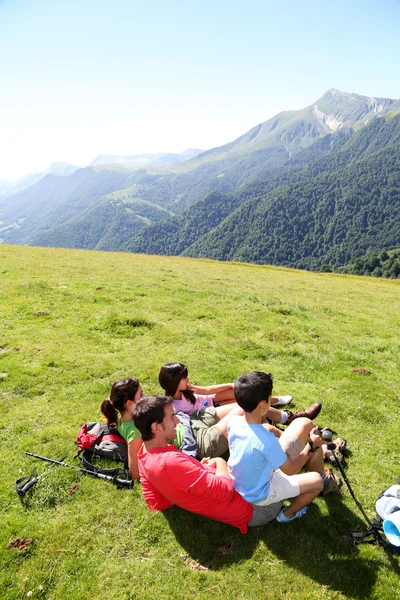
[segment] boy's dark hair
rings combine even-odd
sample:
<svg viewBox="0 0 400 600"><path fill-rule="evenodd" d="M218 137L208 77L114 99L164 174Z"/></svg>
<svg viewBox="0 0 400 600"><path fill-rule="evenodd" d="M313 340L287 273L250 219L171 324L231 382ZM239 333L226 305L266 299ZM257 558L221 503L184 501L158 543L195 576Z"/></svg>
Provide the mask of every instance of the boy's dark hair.
<svg viewBox="0 0 400 600"><path fill-rule="evenodd" d="M181 380L188 377L188 368L182 363L166 363L161 368L159 374L159 383L166 393L167 395L174 396ZM182 395L193 404L195 405L196 399L192 391L188 389L182 391Z"/></svg>
<svg viewBox="0 0 400 600"><path fill-rule="evenodd" d="M152 439L155 437L151 429L152 423L160 423L163 421L165 414L165 406L172 403L173 398L168 396L161 396L150 395L144 396L134 404L132 411L133 420L135 425L140 432L143 441L147 441Z"/></svg>
<svg viewBox="0 0 400 600"><path fill-rule="evenodd" d="M262 400L268 400L272 392L273 386L273 382L272 375L261 372L247 372L237 379L234 385L234 394L238 405L246 412L252 412Z"/></svg>

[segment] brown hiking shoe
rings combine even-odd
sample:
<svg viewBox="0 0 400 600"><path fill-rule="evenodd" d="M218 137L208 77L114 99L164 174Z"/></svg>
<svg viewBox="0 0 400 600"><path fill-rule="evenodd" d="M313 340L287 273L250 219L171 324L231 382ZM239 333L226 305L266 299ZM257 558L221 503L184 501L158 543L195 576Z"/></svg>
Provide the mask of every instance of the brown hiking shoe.
<svg viewBox="0 0 400 600"><path fill-rule="evenodd" d="M341 464L343 460L343 450L345 450L347 446L346 440L342 438L337 438L332 442L336 445L335 452L336 456ZM335 467L336 463L335 458L333 452L328 448L324 454L324 461Z"/></svg>
<svg viewBox="0 0 400 600"><path fill-rule="evenodd" d="M336 475L330 472L330 470L325 466L325 472L327 476L324 482L324 486L321 494L324 496L331 494L339 493L342 486L342 482L340 478Z"/></svg>
<svg viewBox="0 0 400 600"><path fill-rule="evenodd" d="M284 425L289 425L293 420L300 417L304 417L308 418L312 420L316 418L320 412L322 408L322 404L320 402L316 402L307 408L307 409L294 412L289 411L285 411L289 416Z"/></svg>

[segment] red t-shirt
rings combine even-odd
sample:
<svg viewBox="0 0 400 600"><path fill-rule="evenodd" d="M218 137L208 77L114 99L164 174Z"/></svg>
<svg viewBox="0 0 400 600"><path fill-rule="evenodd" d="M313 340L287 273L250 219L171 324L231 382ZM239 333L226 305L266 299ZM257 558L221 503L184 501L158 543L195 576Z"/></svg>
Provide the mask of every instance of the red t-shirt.
<svg viewBox="0 0 400 600"><path fill-rule="evenodd" d="M138 464L144 499L151 510L165 510L173 504L200 515L235 526L243 533L247 533L247 525L252 516L252 506L243 499L235 490L232 482L228 476L216 476L215 469L203 465L193 458L184 454L173 446L154 448L145 453L143 446L138 453Z"/></svg>

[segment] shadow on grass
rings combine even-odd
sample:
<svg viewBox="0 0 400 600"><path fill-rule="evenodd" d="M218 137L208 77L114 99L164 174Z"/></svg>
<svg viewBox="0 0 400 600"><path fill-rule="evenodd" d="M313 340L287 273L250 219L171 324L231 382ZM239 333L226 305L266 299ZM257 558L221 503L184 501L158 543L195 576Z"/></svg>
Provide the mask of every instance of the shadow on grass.
<svg viewBox="0 0 400 600"><path fill-rule="evenodd" d="M256 551L261 541L265 546L266 550L285 562L291 569L296 569L322 586L326 586L341 593L350 598L364 599L369 598L377 579L378 573L383 567L390 568L399 576L400 572L398 561L379 546L373 546L371 552L374 556L366 558L360 555L360 549L352 544L351 532L356 530L365 531L367 527L364 521L351 511L341 502L340 497L326 498L329 516L321 516L318 504L312 504L305 519L285 525L279 524L275 521L265 526L251 529L247 535L243 536L235 529L226 525L208 520L174 507L164 513L178 542L198 565L215 570L251 558L263 568L264 558Z"/></svg>

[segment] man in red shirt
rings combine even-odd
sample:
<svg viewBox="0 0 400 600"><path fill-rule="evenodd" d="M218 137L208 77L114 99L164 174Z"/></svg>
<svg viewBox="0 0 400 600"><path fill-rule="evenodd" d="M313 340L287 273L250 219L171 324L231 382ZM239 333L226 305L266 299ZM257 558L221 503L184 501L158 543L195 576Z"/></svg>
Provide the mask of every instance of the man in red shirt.
<svg viewBox="0 0 400 600"><path fill-rule="evenodd" d="M254 507L243 499L235 490L228 473L226 462L221 458L205 458L200 462L168 444L168 441L175 438L176 425L179 421L175 414L172 404L172 398L161 396L145 396L134 404L133 411L133 418L135 425L142 435L143 445L138 454L138 464L144 499L151 510L166 510L173 504L194 513L235 526L243 533L247 532L248 525L252 526L264 524L272 519L279 511L281 503L264 507Z"/></svg>

